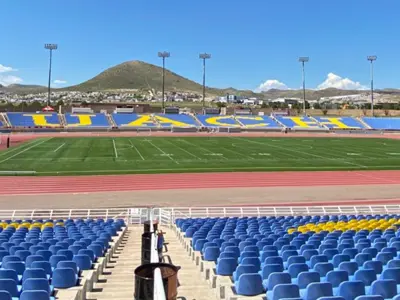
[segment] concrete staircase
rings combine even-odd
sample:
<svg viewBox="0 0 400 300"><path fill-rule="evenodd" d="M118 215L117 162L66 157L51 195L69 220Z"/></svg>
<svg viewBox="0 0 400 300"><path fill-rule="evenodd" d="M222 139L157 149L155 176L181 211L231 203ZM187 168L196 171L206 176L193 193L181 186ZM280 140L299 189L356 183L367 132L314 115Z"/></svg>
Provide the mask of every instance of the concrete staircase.
<svg viewBox="0 0 400 300"><path fill-rule="evenodd" d="M213 291L204 279L203 280L198 268L176 236L176 234L172 229L166 228L161 229L166 232L165 237L166 246L164 250L164 261L167 263L171 263L182 268L178 271L178 279L179 283L178 292L178 299L193 300L213 300L217 298ZM165 252L166 248L168 252Z"/></svg>
<svg viewBox="0 0 400 300"><path fill-rule="evenodd" d="M110 259L103 271L103 274L99 275L99 279L97 283L95 283L92 292L87 293L87 299L90 300L132 300L134 293L134 271L141 263L141 235L143 232L143 226L130 226L127 230L118 248Z"/></svg>
<svg viewBox="0 0 400 300"><path fill-rule="evenodd" d="M143 227L130 226L129 227L118 248L110 259L99 278L98 282L94 284L93 290L87 293L86 299L91 300L132 300L134 293L134 269L141 264L141 235L143 232ZM164 261L181 267L178 276L179 285L178 290L178 299L193 300L212 300L217 298L205 280L201 278L201 274L195 264L179 241L174 231L168 228L161 228L165 233Z"/></svg>

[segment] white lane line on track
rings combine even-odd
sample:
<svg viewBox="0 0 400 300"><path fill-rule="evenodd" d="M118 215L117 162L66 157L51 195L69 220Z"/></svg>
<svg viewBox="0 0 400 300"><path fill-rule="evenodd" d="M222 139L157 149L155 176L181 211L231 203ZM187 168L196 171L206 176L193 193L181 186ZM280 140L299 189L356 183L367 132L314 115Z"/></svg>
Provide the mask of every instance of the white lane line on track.
<svg viewBox="0 0 400 300"><path fill-rule="evenodd" d="M118 158L118 154L116 146L115 141L116 140L112 139L113 145L114 153L116 160Z"/></svg>
<svg viewBox="0 0 400 300"><path fill-rule="evenodd" d="M289 166L281 167L277 166L265 167L259 167L253 166L251 167L242 167L220 168L216 167L192 168L181 168L149 169L134 169L102 170L93 170L61 171L43 171L35 172L38 174L53 174L57 173L61 174L68 173L118 173L137 172L140 174L146 174L144 172L151 172L174 171L181 170L185 171L190 170L208 170L212 171L217 170L226 170L230 171L235 170L249 170L253 169L262 170L271 170L275 169L277 170L281 169L294 170L347 170L352 170L350 166L320 166L316 167L312 166L295 166L287 167ZM400 169L400 165L381 165L370 167L373 168L381 169L384 168L395 170ZM353 170L357 168L358 167L354 165Z"/></svg>
<svg viewBox="0 0 400 300"><path fill-rule="evenodd" d="M132 146L136 151L139 155L143 161L145 160L143 156L137 148L133 143L131 139L129 139L129 141Z"/></svg>
<svg viewBox="0 0 400 300"><path fill-rule="evenodd" d="M59 147L54 150L54 152L56 152L62 148L66 143L63 143L63 144L59 146Z"/></svg>
<svg viewBox="0 0 400 300"><path fill-rule="evenodd" d="M54 138L50 138L45 140L44 140L29 147L24 149L17 153L0 161L0 164L9 160L29 150L34 148L35 147L36 147Z"/></svg>

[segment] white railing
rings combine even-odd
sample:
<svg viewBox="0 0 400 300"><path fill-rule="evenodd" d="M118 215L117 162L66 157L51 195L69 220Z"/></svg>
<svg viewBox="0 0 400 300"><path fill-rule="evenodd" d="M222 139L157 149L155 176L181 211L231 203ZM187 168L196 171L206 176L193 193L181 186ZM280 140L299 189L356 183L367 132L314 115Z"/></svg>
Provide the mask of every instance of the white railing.
<svg viewBox="0 0 400 300"><path fill-rule="evenodd" d="M331 215L350 214L358 215L363 214L400 214L400 205L372 205L370 206L301 206L265 207L186 207L160 208L155 216L161 225L166 225L173 224L177 218L193 218L216 217L239 217L252 216L256 217L267 216L282 216L323 215L327 214Z"/></svg>
<svg viewBox="0 0 400 300"><path fill-rule="evenodd" d="M156 268L154 271L153 278L153 299L156 300L164 300L166 299L164 287L160 268ZM151 243L151 263L158 263L159 261L158 250L158 234L154 231L153 220L155 220L154 214L154 210L150 210L149 213L150 228L150 232L154 234L152 234Z"/></svg>
<svg viewBox="0 0 400 300"><path fill-rule="evenodd" d="M0 220L52 219L60 219L79 218L86 219L91 218L95 219L99 218L108 219L124 219L127 224L136 225L142 224L151 217L159 222L160 225L170 225L174 223L177 218L193 218L216 217L243 217L247 216L251 217L272 216L322 215L327 214L331 215L348 214L360 215L361 214L400 214L400 200L398 205L340 206L293 206L271 207L266 206L262 207L185 207L141 208L120 208L98 209L60 209L48 210L44 209L28 210L0 210Z"/></svg>

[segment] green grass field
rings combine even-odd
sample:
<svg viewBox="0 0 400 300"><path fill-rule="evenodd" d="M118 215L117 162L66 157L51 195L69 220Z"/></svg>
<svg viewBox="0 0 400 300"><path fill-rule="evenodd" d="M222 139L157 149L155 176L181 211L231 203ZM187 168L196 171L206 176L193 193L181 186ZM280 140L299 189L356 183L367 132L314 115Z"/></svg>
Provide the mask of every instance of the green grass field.
<svg viewBox="0 0 400 300"><path fill-rule="evenodd" d="M35 171L37 175L119 174L124 173L158 173L230 171L281 171L294 170L298 171L311 170L400 169L400 140L382 139L336 138L265 138L226 137L150 137L116 138L103 137L73 138L42 138L27 142L19 146L0 153L0 173L5 174L9 171Z"/></svg>

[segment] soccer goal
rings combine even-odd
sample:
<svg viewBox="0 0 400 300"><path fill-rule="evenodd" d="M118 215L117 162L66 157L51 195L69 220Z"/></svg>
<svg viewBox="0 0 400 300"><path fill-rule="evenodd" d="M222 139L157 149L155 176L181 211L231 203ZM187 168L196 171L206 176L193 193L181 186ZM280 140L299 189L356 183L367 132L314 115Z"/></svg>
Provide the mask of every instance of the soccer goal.
<svg viewBox="0 0 400 300"><path fill-rule="evenodd" d="M139 127L141 128L136 128L136 132L139 137L139 135L144 136L151 136L152 134L152 129L148 127Z"/></svg>

